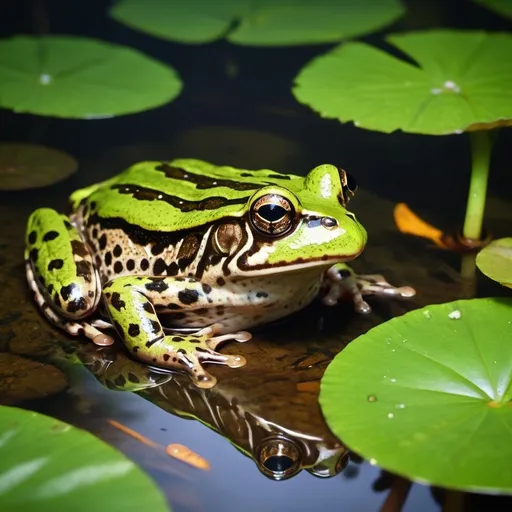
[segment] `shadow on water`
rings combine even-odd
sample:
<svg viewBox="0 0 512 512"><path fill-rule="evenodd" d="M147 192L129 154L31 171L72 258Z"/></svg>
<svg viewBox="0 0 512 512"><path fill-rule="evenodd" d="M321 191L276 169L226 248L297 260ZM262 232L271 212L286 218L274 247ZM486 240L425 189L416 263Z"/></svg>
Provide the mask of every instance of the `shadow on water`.
<svg viewBox="0 0 512 512"><path fill-rule="evenodd" d="M378 510L385 498L381 492L392 480L375 468L352 457L328 430L317 405L319 382L328 363L348 342L381 322L415 308L460 298L504 294L504 290L480 276L476 282L459 279L460 257L397 233L392 221L393 204L403 200L431 222L448 229L461 223L469 174L468 142L465 136L429 137L402 134L384 135L325 120L295 103L288 91L292 77L307 60L327 47L269 50L235 47L222 42L200 47L190 47L154 40L99 17L103 2L91 2L91 11L80 21L71 18L63 3L55 18L54 30L97 36L133 46L174 65L185 79L186 89L175 103L147 113L93 122L58 120L0 112L1 139L44 143L72 153L80 161L79 173L61 183L45 189L0 195L0 352L34 361L53 362L65 372L69 388L54 365L42 370L30 394L14 394L13 403L24 397L20 405L49 414L89 430L123 450L154 477L178 512L210 510L234 511L323 510ZM219 384L207 392L194 387L185 375L156 373L128 358L121 345L102 350L68 337L48 326L36 310L24 279L23 243L26 220L32 210L43 205L65 211L69 193L78 187L110 177L135 161L169 159L180 157L204 158L215 163L250 168L266 168L303 175L317 163L332 162L355 174L362 188L350 205L369 233L369 246L354 264L355 271L384 274L395 285L409 284L419 291L413 301L372 302L373 314L359 317L346 305L328 309L317 303L284 322L260 329L247 344L227 344L222 352L243 354L249 362L244 368L209 367ZM488 228L496 237L510 235L512 208L501 192L512 188L512 175L506 171L510 130L500 136L495 153L487 214ZM204 472L179 462L113 428L107 420L116 420L161 445L180 442L209 461L212 471ZM403 511L438 511L438 494L426 486L414 485ZM0 379L11 384L1 388L4 400L17 376L33 373L32 367L13 367L11 359L9 372L0 365ZM4 34L27 29L20 20L11 28L1 27ZM238 74L233 78L225 77L226 64L234 65ZM494 503L493 499L473 497L472 503Z"/></svg>

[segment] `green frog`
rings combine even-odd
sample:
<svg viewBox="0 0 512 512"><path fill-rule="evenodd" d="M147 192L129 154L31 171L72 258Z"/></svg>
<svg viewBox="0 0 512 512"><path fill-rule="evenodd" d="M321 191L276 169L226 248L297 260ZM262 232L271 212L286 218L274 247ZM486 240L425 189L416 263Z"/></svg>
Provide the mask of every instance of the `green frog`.
<svg viewBox="0 0 512 512"><path fill-rule="evenodd" d="M367 313L371 309L362 296L370 294L408 297L415 293L410 287L394 288L380 276L357 276L343 263L357 257L365 248L367 232L346 207L356 189L355 181L343 170L329 164L318 165L304 177L265 170L247 170L217 165L194 159L177 159L166 163L154 161L137 163L113 178L74 192L70 197L71 213L67 216L47 207L36 210L28 220L25 257L27 279L39 307L48 320L71 335L87 337L99 345L110 345L114 341L109 331L115 330L134 357L152 366L186 370L198 386L208 389L216 380L203 367L203 363L224 364L234 368L245 365L243 356L227 355L215 351L226 340L247 341L251 336L246 329L282 318L304 308L321 292L325 303L331 306L350 294L358 312Z"/></svg>

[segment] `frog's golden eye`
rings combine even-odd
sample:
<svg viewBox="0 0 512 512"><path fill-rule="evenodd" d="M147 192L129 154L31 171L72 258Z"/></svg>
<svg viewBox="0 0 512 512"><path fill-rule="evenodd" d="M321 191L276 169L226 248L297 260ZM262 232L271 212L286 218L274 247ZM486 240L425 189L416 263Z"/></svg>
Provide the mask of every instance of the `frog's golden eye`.
<svg viewBox="0 0 512 512"><path fill-rule="evenodd" d="M251 221L256 230L263 234L273 236L278 236L287 232L292 226L295 213L292 205L289 200L277 194L268 194L258 199L252 206L250 214Z"/></svg>
<svg viewBox="0 0 512 512"><path fill-rule="evenodd" d="M342 189L341 198L340 196L339 201L342 206L346 206L355 194L358 188L358 185L356 179L344 170L338 167Z"/></svg>

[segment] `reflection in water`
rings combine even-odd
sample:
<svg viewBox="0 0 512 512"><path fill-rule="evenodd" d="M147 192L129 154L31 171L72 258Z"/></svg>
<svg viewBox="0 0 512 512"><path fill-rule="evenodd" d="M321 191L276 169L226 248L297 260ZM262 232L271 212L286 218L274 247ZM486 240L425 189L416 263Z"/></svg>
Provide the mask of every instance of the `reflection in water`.
<svg viewBox="0 0 512 512"><path fill-rule="evenodd" d="M275 481L293 477L303 469L318 477L334 476L345 467L347 460L347 451L332 435L324 424L323 431L317 432L321 418L311 421L313 429L309 431L300 414L288 413L284 421L276 417L272 410L254 400L250 385L245 385L241 391L234 388L231 382L222 381L210 391L198 388L187 375L167 372L146 366L128 358L124 351L113 347L99 348L87 344L79 353L80 359L104 386L110 389L137 392L170 413L189 419L196 419L228 439L240 451L254 460L262 473Z"/></svg>

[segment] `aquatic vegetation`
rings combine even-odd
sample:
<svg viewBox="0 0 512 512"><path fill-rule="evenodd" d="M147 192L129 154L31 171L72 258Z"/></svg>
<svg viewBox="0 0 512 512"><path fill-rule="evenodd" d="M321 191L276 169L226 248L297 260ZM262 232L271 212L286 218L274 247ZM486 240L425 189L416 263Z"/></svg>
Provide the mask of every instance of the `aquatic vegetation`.
<svg viewBox="0 0 512 512"><path fill-rule="evenodd" d="M118 451L86 431L41 414L12 407L0 406L0 509L6 510L40 511L44 509L55 510L121 510L147 507L157 512L170 510L163 496L148 476L133 463Z"/></svg>
<svg viewBox="0 0 512 512"><path fill-rule="evenodd" d="M496 13L505 17L512 18L512 2L509 0L472 0L476 3L488 8Z"/></svg>
<svg viewBox="0 0 512 512"><path fill-rule="evenodd" d="M352 121L357 127L389 133L398 130L414 133L433 135L458 134L471 131L472 168L463 235L466 239L477 240L481 238L491 151L491 140L488 130L512 124L512 92L508 84L512 82L512 61L507 57L512 51L512 35L479 31L434 30L387 36L386 41L412 59L411 63L364 43L354 42L341 45L308 63L297 76L293 92L298 100L314 109L324 117L335 118L343 122Z"/></svg>
<svg viewBox="0 0 512 512"><path fill-rule="evenodd" d="M476 264L481 271L488 277L498 282L507 287L512 288L512 238L502 238L493 241L478 253L476 259Z"/></svg>
<svg viewBox="0 0 512 512"><path fill-rule="evenodd" d="M512 299L485 298L458 301L425 307L379 325L351 342L330 364L322 380L320 398L322 410L331 429L347 446L373 463L414 480L450 488L484 492L512 492L512 479L510 431L512 427Z"/></svg>
<svg viewBox="0 0 512 512"><path fill-rule="evenodd" d="M298 321L294 336L272 333L264 351L261 337L251 355L251 366L236 379L218 369L219 387L209 391L188 389L175 374L150 375L131 371L134 360L117 361L108 348L86 365L107 388L137 392L174 414L195 419L226 437L243 453L254 459L263 473L275 480L297 474L303 468L317 476L331 476L343 470L347 457L344 443L377 465L416 480L450 488L486 492L512 493L510 431L511 427L511 300L476 299L426 307L384 323L343 347L364 330L390 315L381 311L364 323L348 322L344 316L329 337L305 329L306 315ZM388 36L386 42L396 47L388 53L363 42L346 43L311 61L297 77L294 95L326 118L334 118L368 130L468 137L471 148L472 172L463 236L473 240L481 239L492 145L497 129L512 124L512 92L511 35L478 31L438 30ZM18 36L0 41L0 106L13 111L60 118L101 119L157 108L175 99L181 93L182 81L175 70L133 49L93 39L49 35L36 30L40 37ZM406 13L401 1L393 0L360 0L243 0L229 3L206 0L118 0L109 12L123 38L145 39L125 27L162 39L144 41L157 52L173 47L164 40L199 45L220 40L221 51L249 51L232 46L284 46L335 43L383 29ZM0 510L13 503L27 510L43 508L38 497L55 508L101 507L108 491L108 506L118 503L163 510L167 507L147 476L95 437L52 419L16 409L0 408ZM78 164L71 158L58 153L14 152L8 144L0 146L0 190L41 187L73 174ZM496 240L478 254L477 263L483 273L507 286L512 286L512 240ZM454 298L455 282L440 282L430 264L417 270L421 304ZM214 90L211 98L203 91L211 84L205 73L201 100L180 111L185 132L197 106L209 109L212 98L223 115L233 103ZM209 461L174 439L166 453L198 469L209 469ZM401 212L413 227L440 247L447 248L441 231L425 223L401 206ZM3 338L6 351L36 336L39 317L13 340L9 331ZM109 425L162 452L165 446L110 418ZM184 147L160 135L167 129L157 122L141 137L167 144L166 148ZM480 4L510 17L512 3L506 0L474 0ZM323 421L317 407L318 380L329 360L342 348L322 380L320 402L335 439ZM54 385L49 394L65 387L63 376L52 374L36 377ZM22 267L20 250L14 263L4 266L8 279ZM6 252L16 250L21 230L5 239ZM24 323L22 291L12 322ZM280 85L270 71L259 76L278 92ZM389 229L377 251L395 245ZM445 286L433 300L424 300L429 288ZM211 126L223 149L227 133ZM199 114L198 130L210 121L209 115ZM47 354L36 352L30 370ZM272 414L259 415L258 399ZM366 214L381 217L373 203ZM199 50L179 46L185 52L201 56ZM284 117L282 104L269 105ZM9 365L17 356L2 354ZM254 101L253 110L269 108ZM314 329L324 330L324 316ZM48 202L55 203L64 197L53 196ZM3 304L15 304L13 294ZM191 65L180 53L178 61ZM14 217L8 207L4 218ZM405 261L399 275L407 273ZM212 476L217 460L212 459Z"/></svg>
<svg viewBox="0 0 512 512"><path fill-rule="evenodd" d="M16 112L67 118L98 119L137 112L160 106L174 99L182 89L181 80L173 69L131 48L88 38L65 36L47 36L41 37L18 36L0 40L0 107L10 109Z"/></svg>
<svg viewBox="0 0 512 512"><path fill-rule="evenodd" d="M112 18L132 28L163 39L192 44L208 43L223 38L234 44L260 46L297 45L327 43L376 31L391 23L403 15L404 10L399 0L366 0L363 8L358 0L318 0L314 2L310 0L243 0L236 2L213 2L209 0L184 0L171 2L163 0L121 0L114 5L110 12Z"/></svg>
<svg viewBox="0 0 512 512"><path fill-rule="evenodd" d="M71 156L61 151L35 144L15 143L0 143L0 190L17 190L44 187L65 179L74 173L78 167L77 161Z"/></svg>

